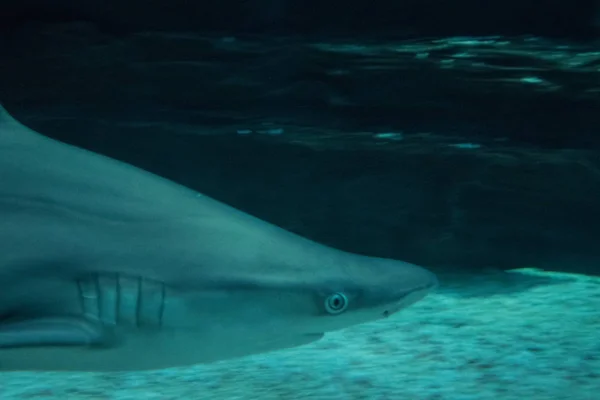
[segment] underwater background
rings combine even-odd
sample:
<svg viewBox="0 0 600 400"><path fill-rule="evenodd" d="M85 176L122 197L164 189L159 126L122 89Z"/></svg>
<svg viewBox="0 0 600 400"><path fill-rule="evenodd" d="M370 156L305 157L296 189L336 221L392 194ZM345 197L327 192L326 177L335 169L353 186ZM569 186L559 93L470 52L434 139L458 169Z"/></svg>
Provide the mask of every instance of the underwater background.
<svg viewBox="0 0 600 400"><path fill-rule="evenodd" d="M600 211L600 2L596 0L417 1L313 0L183 1L3 0L0 12L0 102L23 123L44 134L142 167L301 235L344 250L413 262L437 272L441 283L438 291L392 318L328 334L324 339L304 347L201 366L140 373L0 373L0 399L287 399L468 400L489 399L600 399Z"/></svg>

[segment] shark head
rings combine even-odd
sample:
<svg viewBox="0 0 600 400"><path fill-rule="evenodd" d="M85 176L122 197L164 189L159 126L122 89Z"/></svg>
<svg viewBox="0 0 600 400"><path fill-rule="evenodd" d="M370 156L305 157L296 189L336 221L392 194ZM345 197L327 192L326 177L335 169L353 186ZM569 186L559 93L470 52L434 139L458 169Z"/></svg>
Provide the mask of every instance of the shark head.
<svg viewBox="0 0 600 400"><path fill-rule="evenodd" d="M388 317L420 300L437 287L438 283L435 275L422 267L399 261L339 252L339 263L332 265L319 265L311 279L306 279L306 270L296 278L292 272L282 281L278 282L276 277L267 275L233 281L231 276L218 282L221 290L214 287L208 290L198 290L189 300L193 309L211 312L199 319L205 321L212 319L216 325L226 322L227 326L239 325L241 330L251 328L275 333L287 332L292 336L312 335L316 337L325 333Z"/></svg>
<svg viewBox="0 0 600 400"><path fill-rule="evenodd" d="M245 265L214 271L209 280L205 275L197 288L181 292L174 296L178 300L165 308L166 324L176 325L182 321L202 321L204 328L198 327L206 335L202 342L212 342L212 348L227 347L218 353L223 357L225 353L238 351L247 355L298 346L321 339L326 333L389 317L423 298L438 286L437 277L428 270L416 265L396 260L364 256L333 249L284 232L272 232L274 236L266 241L269 245L263 246L252 239L254 249L262 247L261 254L250 257L245 262L258 262L262 273L247 274ZM237 261L244 262L233 255L233 260L221 258L221 265L231 265ZM237 244L243 246L241 239Z"/></svg>

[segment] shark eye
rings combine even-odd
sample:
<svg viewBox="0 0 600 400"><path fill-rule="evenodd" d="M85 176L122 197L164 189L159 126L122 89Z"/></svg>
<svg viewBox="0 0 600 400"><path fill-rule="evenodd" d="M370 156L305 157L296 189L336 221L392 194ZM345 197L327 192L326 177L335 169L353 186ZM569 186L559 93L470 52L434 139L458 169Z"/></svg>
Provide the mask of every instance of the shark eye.
<svg viewBox="0 0 600 400"><path fill-rule="evenodd" d="M337 292L328 296L325 301L325 308L328 313L333 315L341 313L347 309L348 305L348 299L343 293Z"/></svg>

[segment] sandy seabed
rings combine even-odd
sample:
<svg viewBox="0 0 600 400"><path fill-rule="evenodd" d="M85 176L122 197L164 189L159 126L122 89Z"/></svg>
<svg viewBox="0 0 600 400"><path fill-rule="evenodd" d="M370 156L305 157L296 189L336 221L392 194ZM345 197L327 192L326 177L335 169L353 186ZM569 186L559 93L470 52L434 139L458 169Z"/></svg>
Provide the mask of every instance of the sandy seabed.
<svg viewBox="0 0 600 400"><path fill-rule="evenodd" d="M391 318L329 334L321 341L295 349L207 365L141 373L82 374L60 373L0 373L0 399L89 400L127 399L194 400L314 399L333 400L419 400L513 400L600 400L600 278L548 272L532 269L521 269L505 273L492 271L476 276L465 275L441 276L442 286L438 292Z"/></svg>

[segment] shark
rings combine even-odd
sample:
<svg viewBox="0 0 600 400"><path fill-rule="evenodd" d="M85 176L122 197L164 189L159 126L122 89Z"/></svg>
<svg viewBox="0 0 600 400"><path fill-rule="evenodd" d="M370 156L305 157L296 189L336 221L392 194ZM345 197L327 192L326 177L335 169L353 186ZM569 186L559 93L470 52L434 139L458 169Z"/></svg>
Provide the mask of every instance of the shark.
<svg viewBox="0 0 600 400"><path fill-rule="evenodd" d="M16 120L0 104L0 371L115 371L152 370L203 364L301 346L320 340L326 333L385 318L422 299L439 285L435 274L427 269L407 262L352 253L315 242L241 211L187 187L134 166L51 138L31 129Z"/></svg>

